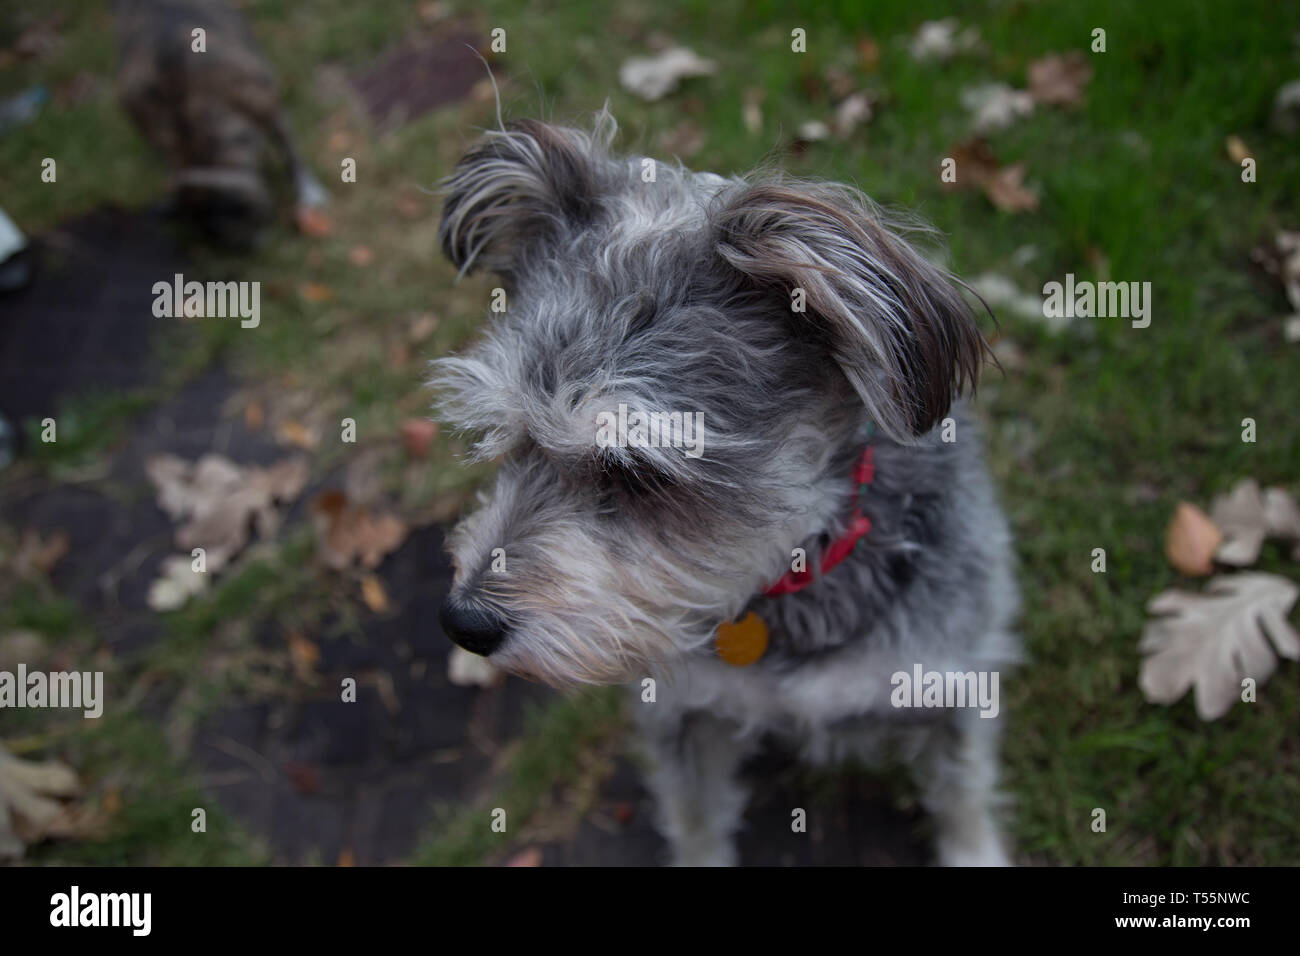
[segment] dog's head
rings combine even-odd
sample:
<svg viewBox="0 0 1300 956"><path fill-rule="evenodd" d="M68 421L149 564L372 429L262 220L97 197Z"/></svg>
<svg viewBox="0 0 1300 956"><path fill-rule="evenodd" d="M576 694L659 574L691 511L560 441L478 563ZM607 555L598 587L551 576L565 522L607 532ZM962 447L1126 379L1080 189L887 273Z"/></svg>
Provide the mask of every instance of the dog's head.
<svg viewBox="0 0 1300 956"><path fill-rule="evenodd" d="M928 431L947 413L954 395L975 379L984 346L969 309L946 274L919 255L860 193L846 187L768 178L726 179L644 159L611 157L612 120L602 113L593 136L528 120L486 135L448 178L441 233L444 252L464 273L485 266L503 277L504 307L475 349L436 364L441 416L476 439L475 456L501 459L494 487L450 538L457 575L442 616L450 637L509 671L559 684L624 681L705 644L754 594L788 570L792 549L818 534L840 530L854 489L849 473L867 421L892 440L907 441Z"/></svg>

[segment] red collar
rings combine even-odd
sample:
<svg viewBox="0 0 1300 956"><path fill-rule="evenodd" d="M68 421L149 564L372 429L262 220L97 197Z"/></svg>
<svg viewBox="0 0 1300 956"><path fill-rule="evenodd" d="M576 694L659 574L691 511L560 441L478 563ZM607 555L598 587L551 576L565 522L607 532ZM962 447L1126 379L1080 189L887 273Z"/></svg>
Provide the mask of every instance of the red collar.
<svg viewBox="0 0 1300 956"><path fill-rule="evenodd" d="M843 562L853 551L857 544L871 529L871 521L863 514L862 506L868 486L873 482L875 474L874 457L874 446L869 444L864 449L860 458L853 471L853 480L859 489L852 514L844 532L824 550L820 564L820 574L824 575ZM813 571L806 569L801 571L789 571L763 592L765 596L772 597L799 592L814 581Z"/></svg>

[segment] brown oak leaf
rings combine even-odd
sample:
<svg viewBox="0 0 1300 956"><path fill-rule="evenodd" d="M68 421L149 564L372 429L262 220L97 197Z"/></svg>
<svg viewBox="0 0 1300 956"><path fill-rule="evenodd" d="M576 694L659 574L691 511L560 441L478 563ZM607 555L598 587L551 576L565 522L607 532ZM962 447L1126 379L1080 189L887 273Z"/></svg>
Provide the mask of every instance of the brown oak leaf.
<svg viewBox="0 0 1300 956"><path fill-rule="evenodd" d="M1031 63L1028 68L1028 83L1029 91L1034 100L1041 104L1076 106L1082 103L1084 90L1092 79L1093 69L1086 54L1076 49L1063 54L1049 54Z"/></svg>
<svg viewBox="0 0 1300 956"><path fill-rule="evenodd" d="M343 570L355 562L370 570L378 567L384 556L401 545L409 531L408 526L400 519L389 513L374 513L368 507L351 505L342 491L326 491L313 501L313 516L317 534L318 554L327 566L336 570Z"/></svg>

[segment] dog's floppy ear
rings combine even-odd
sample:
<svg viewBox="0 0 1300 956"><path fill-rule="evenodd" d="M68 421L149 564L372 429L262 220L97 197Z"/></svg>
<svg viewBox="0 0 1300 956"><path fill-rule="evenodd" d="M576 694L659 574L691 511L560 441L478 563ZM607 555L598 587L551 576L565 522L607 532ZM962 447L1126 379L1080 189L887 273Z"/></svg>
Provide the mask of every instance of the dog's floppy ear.
<svg viewBox="0 0 1300 956"><path fill-rule="evenodd" d="M878 210L856 190L827 184L745 184L723 197L714 214L718 253L750 282L783 297L786 307L795 308L800 289L807 313L827 337L832 354L880 429L899 441L926 433L948 413L953 398L975 383L987 347L968 306L948 274L930 263L885 224Z"/></svg>
<svg viewBox="0 0 1300 956"><path fill-rule="evenodd" d="M591 219L600 197L603 151L613 133L613 120L608 113L601 113L594 136L532 120L520 120L501 130L491 130L467 152L441 186L446 197L438 236L445 254L465 274L481 267L509 276L514 271L519 254L528 244L541 241L562 228L580 226Z"/></svg>

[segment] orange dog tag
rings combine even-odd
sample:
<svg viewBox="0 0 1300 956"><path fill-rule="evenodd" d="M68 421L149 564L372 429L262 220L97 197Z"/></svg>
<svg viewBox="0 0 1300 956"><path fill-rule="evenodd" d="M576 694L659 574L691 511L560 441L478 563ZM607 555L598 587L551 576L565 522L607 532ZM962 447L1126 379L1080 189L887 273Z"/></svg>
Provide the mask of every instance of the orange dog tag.
<svg viewBox="0 0 1300 956"><path fill-rule="evenodd" d="M718 656L731 666L742 667L751 665L762 657L768 645L768 628L760 616L752 611L736 622L725 622L718 627L715 639L715 645Z"/></svg>

